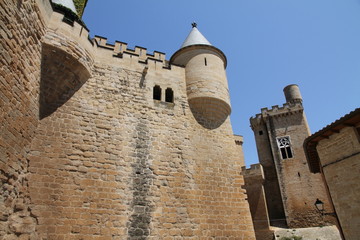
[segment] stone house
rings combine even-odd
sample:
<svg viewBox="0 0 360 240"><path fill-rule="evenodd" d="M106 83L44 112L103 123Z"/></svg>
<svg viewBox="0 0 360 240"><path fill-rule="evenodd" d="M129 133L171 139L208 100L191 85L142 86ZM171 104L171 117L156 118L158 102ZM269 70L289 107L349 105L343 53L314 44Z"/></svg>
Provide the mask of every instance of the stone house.
<svg viewBox="0 0 360 240"><path fill-rule="evenodd" d="M343 236L347 240L354 240L359 239L360 233L360 185L359 181L360 171L360 108L358 108L336 121L310 136L304 141L304 146L309 168L312 173L319 173L322 175L334 207L334 212L336 213ZM327 210L323 210L323 215L332 214Z"/></svg>

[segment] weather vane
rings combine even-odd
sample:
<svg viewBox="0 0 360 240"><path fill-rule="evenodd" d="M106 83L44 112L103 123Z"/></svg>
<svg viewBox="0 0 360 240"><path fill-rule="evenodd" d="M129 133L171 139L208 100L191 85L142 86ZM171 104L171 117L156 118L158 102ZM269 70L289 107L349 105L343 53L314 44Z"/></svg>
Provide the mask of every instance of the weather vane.
<svg viewBox="0 0 360 240"><path fill-rule="evenodd" d="M197 27L197 23L194 21L195 22L191 22L193 23L191 24L193 28L196 27Z"/></svg>

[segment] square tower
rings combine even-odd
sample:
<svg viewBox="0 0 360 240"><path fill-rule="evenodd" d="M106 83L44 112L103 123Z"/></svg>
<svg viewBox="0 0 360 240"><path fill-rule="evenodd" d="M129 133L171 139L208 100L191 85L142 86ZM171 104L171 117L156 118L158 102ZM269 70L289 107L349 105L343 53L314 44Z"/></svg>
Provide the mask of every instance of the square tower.
<svg viewBox="0 0 360 240"><path fill-rule="evenodd" d="M284 88L286 103L280 107L276 105L270 109L262 108L260 113L250 119L251 127L254 132L260 164L264 167L264 187L270 224L274 226L303 227L319 226L319 225L331 221L331 219L322 219L319 213L315 210L314 203L317 198L328 199L321 175L310 173L302 146L305 138L309 136L310 132L304 111L301 94L297 85L290 85Z"/></svg>

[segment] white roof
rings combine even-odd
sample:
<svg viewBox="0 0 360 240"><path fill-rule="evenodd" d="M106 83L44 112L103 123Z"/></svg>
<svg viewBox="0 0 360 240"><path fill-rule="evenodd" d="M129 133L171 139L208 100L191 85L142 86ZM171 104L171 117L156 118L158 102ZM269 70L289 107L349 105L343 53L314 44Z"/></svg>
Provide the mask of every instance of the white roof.
<svg viewBox="0 0 360 240"><path fill-rule="evenodd" d="M197 45L199 44L204 45L208 45L212 46L210 42L203 36L197 28L195 23L193 23L193 27L191 31L183 43L181 47L182 48L192 45Z"/></svg>
<svg viewBox="0 0 360 240"><path fill-rule="evenodd" d="M73 0L52 0L53 3L59 4L64 6L70 9L75 13L77 13Z"/></svg>

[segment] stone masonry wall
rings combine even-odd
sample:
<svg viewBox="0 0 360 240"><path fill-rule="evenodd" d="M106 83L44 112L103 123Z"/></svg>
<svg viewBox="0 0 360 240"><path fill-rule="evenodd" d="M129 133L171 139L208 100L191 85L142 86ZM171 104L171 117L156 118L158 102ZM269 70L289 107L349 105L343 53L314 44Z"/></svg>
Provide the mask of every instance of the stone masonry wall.
<svg viewBox="0 0 360 240"><path fill-rule="evenodd" d="M249 210L242 188L243 179L240 173L240 163L237 159L236 148L229 119L219 129L209 130L202 127L194 119L187 103L183 68L164 69L156 62L149 63L147 74L143 74L144 65L137 63L134 59L108 58L108 51L100 48L97 51L98 60L95 64L92 76L72 97L52 114L42 121L37 131L36 139L32 144L30 155L30 185L32 202L39 221L38 231L41 237L53 239L145 239L208 239L214 237L228 239L255 239ZM170 86L174 91L174 104L152 99L152 88L158 84L163 90Z"/></svg>
<svg viewBox="0 0 360 240"><path fill-rule="evenodd" d="M358 239L360 234L360 212L358 203L360 198L360 186L358 180L360 169L360 136L354 127L347 127L340 130L340 132L332 134L328 139L324 139L319 142L317 148L323 171L324 176L325 176L338 218L344 234L345 239L350 240ZM325 212L332 212L332 209L326 209Z"/></svg>
<svg viewBox="0 0 360 240"><path fill-rule="evenodd" d="M326 190L320 174L313 174L309 172L302 145L304 140L309 134L307 123L302 111L289 114L285 117L277 116L273 117L269 120L271 125L273 125L274 132L272 133L275 162L279 179L279 183L282 194L287 222L290 227L304 227L317 226L331 220L331 218L323 219L314 207L315 198L323 199L328 205ZM291 140L291 145L293 152L293 158L282 160L277 146L276 137L290 136Z"/></svg>
<svg viewBox="0 0 360 240"><path fill-rule="evenodd" d="M118 52L116 43L114 51L103 45L92 45L87 38L87 31L78 24L63 23L61 14L52 12L48 0L14 2L1 2L2 21L0 33L7 41L1 40L2 58L0 99L1 103L1 161L0 236L4 239L235 239L255 239L249 208L244 190L240 187L245 184L240 174L243 163L242 155L238 154L240 147L236 145L229 118L218 128L209 130L198 124L189 108L186 92L184 68L173 66L169 69L161 58L163 54L158 53L144 61L133 53ZM160 85L163 94L168 87L174 91L174 103L153 100L153 89L154 85Z"/></svg>
<svg viewBox="0 0 360 240"><path fill-rule="evenodd" d="M245 165L242 169L242 174L244 177L245 183L245 187L247 195L255 231L256 237L257 240L272 240L274 236L273 232L270 228L270 223L263 184L264 184L264 175L262 165L258 164L253 164L250 168L246 169Z"/></svg>
<svg viewBox="0 0 360 240"><path fill-rule="evenodd" d="M252 129L254 133L259 161L263 168L264 172L264 177L265 179L263 184L266 198L267 209L269 217L270 222L272 226L285 226L285 218L284 207L283 207L281 194L279 186L279 182L274 162L272 149L269 141L269 137L266 124L261 118L251 118L251 123Z"/></svg>
<svg viewBox="0 0 360 240"><path fill-rule="evenodd" d="M39 107L38 109L41 54L41 46L40 41L45 32L45 23L37 4L34 0L24 1L0 1L0 117L0 235L0 239L13 239L18 237L22 239L37 239L35 232L35 227L37 220L29 206L30 202L28 186L29 182L27 154L38 124ZM42 7L51 7L45 3Z"/></svg>

